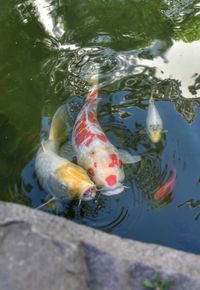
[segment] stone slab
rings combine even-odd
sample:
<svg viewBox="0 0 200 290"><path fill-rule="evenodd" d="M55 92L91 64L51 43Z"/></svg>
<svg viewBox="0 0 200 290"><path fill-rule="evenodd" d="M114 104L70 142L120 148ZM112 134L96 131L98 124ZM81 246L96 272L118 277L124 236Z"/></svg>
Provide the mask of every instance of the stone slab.
<svg viewBox="0 0 200 290"><path fill-rule="evenodd" d="M96 290L127 290L131 289L142 290L148 289L143 286L144 279L152 279L159 275L162 279L172 281L172 286L168 289L173 290L177 289L184 290L200 290L200 256L183 252L153 244L149 244L125 239L83 226L59 217L52 215L20 205L0 202L0 290L83 290L87 289Z"/></svg>

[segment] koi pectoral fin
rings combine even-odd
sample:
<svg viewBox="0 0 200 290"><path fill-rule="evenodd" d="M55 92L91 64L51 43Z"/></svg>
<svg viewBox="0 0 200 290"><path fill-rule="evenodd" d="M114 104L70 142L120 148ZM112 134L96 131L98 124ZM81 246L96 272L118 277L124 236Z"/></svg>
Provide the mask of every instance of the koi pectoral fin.
<svg viewBox="0 0 200 290"><path fill-rule="evenodd" d="M136 163L140 161L141 161L141 156L137 155L133 155L128 152L128 151L121 149L118 150L120 158L123 164L131 164Z"/></svg>
<svg viewBox="0 0 200 290"><path fill-rule="evenodd" d="M73 160L76 156L76 154L72 145L72 144L66 142L66 143L63 144L60 149L59 154L62 157L69 160L69 161L73 161Z"/></svg>

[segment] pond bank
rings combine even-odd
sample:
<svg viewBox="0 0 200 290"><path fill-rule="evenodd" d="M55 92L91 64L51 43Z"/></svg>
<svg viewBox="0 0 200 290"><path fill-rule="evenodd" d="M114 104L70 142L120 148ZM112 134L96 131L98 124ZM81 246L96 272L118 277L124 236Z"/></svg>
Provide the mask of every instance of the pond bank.
<svg viewBox="0 0 200 290"><path fill-rule="evenodd" d="M49 214L20 205L9 203L0 202L0 290L7 290L78 290L93 289L91 290L130 289L148 289L143 286L144 279L153 280L157 274L164 280L169 280L173 282L172 286L168 289L177 289L186 290L191 289L196 290L200 290L200 259L199 255L191 254L152 244L148 244L121 238L101 232Z"/></svg>

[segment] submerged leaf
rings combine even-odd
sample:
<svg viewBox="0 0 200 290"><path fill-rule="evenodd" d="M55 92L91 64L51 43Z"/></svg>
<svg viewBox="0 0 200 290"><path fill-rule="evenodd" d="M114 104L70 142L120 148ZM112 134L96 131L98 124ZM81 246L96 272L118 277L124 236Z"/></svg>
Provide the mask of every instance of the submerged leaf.
<svg viewBox="0 0 200 290"><path fill-rule="evenodd" d="M145 279L143 283L145 287L146 286L148 288L155 289L156 287L156 285L154 283L147 279Z"/></svg>

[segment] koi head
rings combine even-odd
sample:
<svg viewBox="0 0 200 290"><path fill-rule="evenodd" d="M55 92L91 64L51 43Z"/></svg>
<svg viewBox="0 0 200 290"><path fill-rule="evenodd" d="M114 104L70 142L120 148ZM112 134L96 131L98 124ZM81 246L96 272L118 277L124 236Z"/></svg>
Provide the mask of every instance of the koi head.
<svg viewBox="0 0 200 290"><path fill-rule="evenodd" d="M89 158L88 156L84 162L84 167L87 168L87 172L91 175L91 177L97 186L100 190L102 194L106 195L110 195L117 194L123 191L125 189L121 183L124 179L124 173L121 160L120 160L118 155L116 151L109 147L107 148L98 148L90 153Z"/></svg>
<svg viewBox="0 0 200 290"><path fill-rule="evenodd" d="M57 168L53 174L50 178L48 182L49 189L48 191L59 198L63 197L74 198L78 198L85 201L90 200L94 198L96 194L96 188L94 184L90 179L86 172L80 167L72 163L67 163Z"/></svg>
<svg viewBox="0 0 200 290"><path fill-rule="evenodd" d="M152 142L157 143L160 141L162 132L162 126L161 126L158 124L154 125L149 125L148 128L149 134L152 141Z"/></svg>

